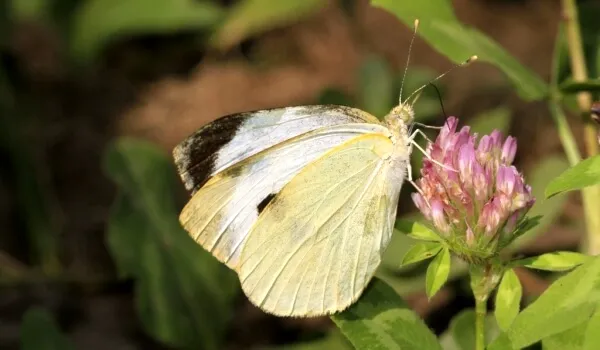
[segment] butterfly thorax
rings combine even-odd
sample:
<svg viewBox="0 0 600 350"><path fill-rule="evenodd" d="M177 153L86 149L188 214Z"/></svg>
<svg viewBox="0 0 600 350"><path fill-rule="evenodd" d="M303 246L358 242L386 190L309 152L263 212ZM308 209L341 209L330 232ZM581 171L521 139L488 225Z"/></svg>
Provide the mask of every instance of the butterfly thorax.
<svg viewBox="0 0 600 350"><path fill-rule="evenodd" d="M384 119L385 123L391 134L391 140L394 145L392 152L389 159L391 172L390 174L392 181L400 184L404 181L411 151L408 132L408 126L414 121L414 113L411 105L405 104L400 104L392 109Z"/></svg>
<svg viewBox="0 0 600 350"><path fill-rule="evenodd" d="M413 109L411 105L401 103L395 107L385 116L384 120L386 124L393 136L392 140L395 144L398 143L405 147L408 137L408 126L413 122L414 118L414 113Z"/></svg>

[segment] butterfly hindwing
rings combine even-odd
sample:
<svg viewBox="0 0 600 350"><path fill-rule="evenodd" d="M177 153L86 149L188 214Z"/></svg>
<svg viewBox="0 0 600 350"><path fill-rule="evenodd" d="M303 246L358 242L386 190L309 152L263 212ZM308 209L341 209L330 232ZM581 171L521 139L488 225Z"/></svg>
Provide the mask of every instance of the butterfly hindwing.
<svg viewBox="0 0 600 350"><path fill-rule="evenodd" d="M235 164L215 175L196 192L180 214L180 222L194 239L221 261L234 270L238 267L239 256L249 231L261 212L284 186L305 167L333 148L347 141L365 134L383 134L388 131L384 126L376 124L361 124L346 124L324 127L298 136L264 150ZM275 229L275 235L280 231Z"/></svg>
<svg viewBox="0 0 600 350"><path fill-rule="evenodd" d="M270 147L307 132L328 126L353 123L370 123L379 124L378 120L371 115L358 109L343 106L327 105L315 105L272 109L231 115L220 118L208 124L201 128L177 146L173 152L175 161L181 177L187 189L194 193L212 176L237 163Z"/></svg>
<svg viewBox="0 0 600 350"><path fill-rule="evenodd" d="M358 298L373 275L391 236L402 177L397 179L398 170L390 160L394 148L390 139L381 134L368 134L351 139L331 150L299 172L268 204L249 233L241 253L238 271L244 292L253 303L270 313L285 316L312 316L328 314L344 309Z"/></svg>

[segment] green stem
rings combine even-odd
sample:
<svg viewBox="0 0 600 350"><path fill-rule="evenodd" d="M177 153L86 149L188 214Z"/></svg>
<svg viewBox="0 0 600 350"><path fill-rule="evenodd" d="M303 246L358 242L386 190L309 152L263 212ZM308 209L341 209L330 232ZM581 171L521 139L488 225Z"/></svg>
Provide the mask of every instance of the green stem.
<svg viewBox="0 0 600 350"><path fill-rule="evenodd" d="M476 305L476 312L475 331L476 337L475 350L485 350L485 319L487 311L486 308L486 300L481 300L481 298L475 297Z"/></svg>
<svg viewBox="0 0 600 350"><path fill-rule="evenodd" d="M575 0L561 0L569 53L571 69L574 81L587 81L588 75L583 48L577 8ZM600 186L586 187L582 192L582 196L586 223L587 233L584 251L591 255L595 255L600 254L600 216L597 215L597 208L600 208ZM599 148L597 141L597 130L588 117L584 126L584 132L583 139L587 155L592 156L598 154ZM579 109L582 115L591 116L591 111L592 97L590 93L585 91L577 94L577 100Z"/></svg>
<svg viewBox="0 0 600 350"><path fill-rule="evenodd" d="M491 293L497 286L500 280L504 268L500 262L493 259L483 264L472 264L470 267L470 285L475 299L476 309L475 335L476 343L475 350L484 350L485 346L485 321L487 310L486 303Z"/></svg>
<svg viewBox="0 0 600 350"><path fill-rule="evenodd" d="M549 109L557 127L560 140L567 157L569 164L573 166L581 161L581 155L571 129L567 122L566 115L556 100L552 98L549 104Z"/></svg>

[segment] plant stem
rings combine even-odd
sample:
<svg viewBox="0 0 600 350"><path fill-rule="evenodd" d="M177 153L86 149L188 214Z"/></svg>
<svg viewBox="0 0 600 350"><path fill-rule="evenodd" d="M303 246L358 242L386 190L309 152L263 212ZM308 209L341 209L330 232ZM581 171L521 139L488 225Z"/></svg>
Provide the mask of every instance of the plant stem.
<svg viewBox="0 0 600 350"><path fill-rule="evenodd" d="M575 0L561 0L570 60L571 69L574 81L584 81L588 79L588 75L583 48L580 28L578 18L578 14ZM600 208L600 186L594 186L582 189L582 195L587 231L587 237L584 250L591 255L595 255L600 254L600 217L597 213L597 209ZM590 156L598 154L599 149L597 141L597 132L595 126L589 122L592 120L589 117L584 126L584 143L587 155ZM591 116L591 110L592 98L590 93L584 91L577 94L578 105L582 115Z"/></svg>
<svg viewBox="0 0 600 350"><path fill-rule="evenodd" d="M486 303L487 299L483 301L481 298L475 297L476 307L476 312L475 331L476 337L475 350L485 350L485 319L487 311L486 308Z"/></svg>
<svg viewBox="0 0 600 350"><path fill-rule="evenodd" d="M500 280L503 270L503 266L497 262L489 261L483 264L472 264L470 267L470 285L475 299L476 309L475 334L476 344L475 350L485 350L485 321L487 310L486 303L491 293L497 286Z"/></svg>
<svg viewBox="0 0 600 350"><path fill-rule="evenodd" d="M552 98L549 104L549 108L557 128L560 140L567 157L569 164L573 166L581 161L581 156L571 129L567 122L566 116L556 99Z"/></svg>

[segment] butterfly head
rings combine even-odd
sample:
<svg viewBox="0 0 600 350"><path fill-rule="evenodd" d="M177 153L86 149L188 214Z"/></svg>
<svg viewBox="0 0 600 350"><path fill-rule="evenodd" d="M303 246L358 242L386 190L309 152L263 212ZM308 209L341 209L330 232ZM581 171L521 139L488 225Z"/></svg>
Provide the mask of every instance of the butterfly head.
<svg viewBox="0 0 600 350"><path fill-rule="evenodd" d="M414 119L414 112L412 104L405 103L401 103L390 111L384 119L386 123L391 130L401 131L406 129L409 125L413 123Z"/></svg>

